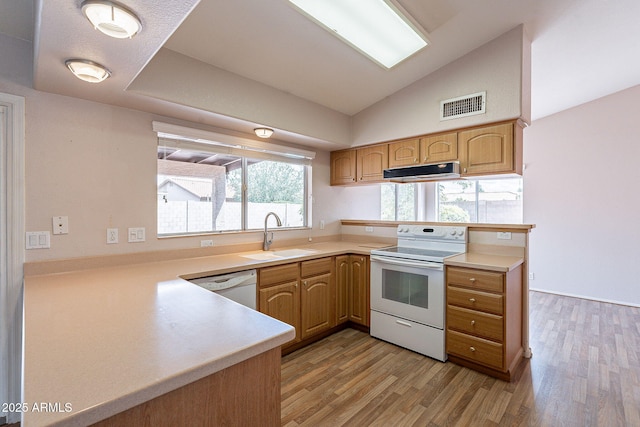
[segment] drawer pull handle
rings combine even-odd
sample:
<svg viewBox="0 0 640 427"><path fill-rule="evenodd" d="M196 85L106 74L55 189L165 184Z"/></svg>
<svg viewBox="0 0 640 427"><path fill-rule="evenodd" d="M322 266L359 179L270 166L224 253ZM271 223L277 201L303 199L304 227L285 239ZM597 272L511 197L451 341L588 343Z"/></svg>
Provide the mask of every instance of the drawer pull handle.
<svg viewBox="0 0 640 427"><path fill-rule="evenodd" d="M471 325L475 325L475 320L471 320Z"/></svg>
<svg viewBox="0 0 640 427"><path fill-rule="evenodd" d="M470 350L471 352L475 352L477 350L472 346L471 345Z"/></svg>
<svg viewBox="0 0 640 427"><path fill-rule="evenodd" d="M396 320L396 324L397 323L404 326L411 327L413 326L410 323L399 320Z"/></svg>
<svg viewBox="0 0 640 427"><path fill-rule="evenodd" d="M476 281L476 278L473 278L473 277L469 279L472 283Z"/></svg>
<svg viewBox="0 0 640 427"><path fill-rule="evenodd" d="M476 301L476 299L474 298L469 298L469 300L471 303L475 303Z"/></svg>

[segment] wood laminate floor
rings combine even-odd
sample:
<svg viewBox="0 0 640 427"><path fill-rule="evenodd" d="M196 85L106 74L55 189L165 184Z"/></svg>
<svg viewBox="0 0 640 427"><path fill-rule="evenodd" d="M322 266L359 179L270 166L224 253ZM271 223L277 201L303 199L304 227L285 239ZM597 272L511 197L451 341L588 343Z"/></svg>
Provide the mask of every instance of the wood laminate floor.
<svg viewBox="0 0 640 427"><path fill-rule="evenodd" d="M282 367L282 426L299 426L589 426L640 426L640 308L631 307L535 292L530 293L530 338L533 355L513 382L507 383L448 362L442 363L376 339L362 332L347 329L284 357Z"/></svg>

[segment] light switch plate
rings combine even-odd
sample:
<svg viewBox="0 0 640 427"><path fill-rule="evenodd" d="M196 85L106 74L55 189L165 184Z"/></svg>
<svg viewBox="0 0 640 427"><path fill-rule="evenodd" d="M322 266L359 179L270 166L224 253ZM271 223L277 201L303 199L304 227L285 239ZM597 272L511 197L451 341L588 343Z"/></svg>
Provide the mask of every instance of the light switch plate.
<svg viewBox="0 0 640 427"><path fill-rule="evenodd" d="M50 235L49 231L39 231L37 232L26 232L25 244L27 250L36 249L50 249Z"/></svg>
<svg viewBox="0 0 640 427"><path fill-rule="evenodd" d="M143 227L139 227L135 228L128 228L128 242L131 243L144 242L145 240L145 228Z"/></svg>

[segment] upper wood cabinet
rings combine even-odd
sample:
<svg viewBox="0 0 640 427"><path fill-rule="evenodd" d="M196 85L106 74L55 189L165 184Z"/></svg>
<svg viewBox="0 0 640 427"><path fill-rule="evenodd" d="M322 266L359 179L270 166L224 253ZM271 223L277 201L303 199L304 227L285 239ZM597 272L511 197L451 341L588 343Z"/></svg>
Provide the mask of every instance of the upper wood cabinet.
<svg viewBox="0 0 640 427"><path fill-rule="evenodd" d="M383 144L356 149L356 158L357 162L356 171L357 175L356 178L358 182L378 182L383 180L383 171L389 167L388 160L388 144Z"/></svg>
<svg viewBox="0 0 640 427"><path fill-rule="evenodd" d="M522 174L522 125L517 119L512 121L433 135L425 135L421 137L362 147L355 149L331 152L331 185L344 185L362 182L384 182L383 169L459 160L462 176L479 176L499 174Z"/></svg>
<svg viewBox="0 0 640 427"><path fill-rule="evenodd" d="M450 133L424 137L420 139L420 161L422 164L435 163L446 161L458 160L458 134L454 132L455 133Z"/></svg>
<svg viewBox="0 0 640 427"><path fill-rule="evenodd" d="M420 139L409 139L411 140L406 140L389 143L389 168L413 165L420 163Z"/></svg>
<svg viewBox="0 0 640 427"><path fill-rule="evenodd" d="M459 132L458 136L461 172L462 176L477 175L484 175L500 173L522 173L522 128L512 122L497 125L471 129Z"/></svg>
<svg viewBox="0 0 640 427"><path fill-rule="evenodd" d="M341 185L352 184L356 182L356 151L352 149L348 150L334 151L330 153L330 185Z"/></svg>

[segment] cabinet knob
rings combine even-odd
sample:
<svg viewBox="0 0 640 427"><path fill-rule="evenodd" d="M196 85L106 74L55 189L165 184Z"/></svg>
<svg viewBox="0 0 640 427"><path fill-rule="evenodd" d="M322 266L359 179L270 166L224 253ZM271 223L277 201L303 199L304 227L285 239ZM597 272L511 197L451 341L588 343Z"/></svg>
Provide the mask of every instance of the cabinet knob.
<svg viewBox="0 0 640 427"><path fill-rule="evenodd" d="M303 286L305 286L306 288L307 284L307 281L305 281L307 280L303 281Z"/></svg>
<svg viewBox="0 0 640 427"><path fill-rule="evenodd" d="M475 352L477 350L472 346L471 345L470 350L471 352Z"/></svg>
<svg viewBox="0 0 640 427"><path fill-rule="evenodd" d="M476 301L476 299L474 298L469 298L469 300L471 303L475 303Z"/></svg>
<svg viewBox="0 0 640 427"><path fill-rule="evenodd" d="M418 158L414 158L414 163L418 163Z"/></svg>
<svg viewBox="0 0 640 427"><path fill-rule="evenodd" d="M471 320L471 325L475 325L475 320Z"/></svg>
<svg viewBox="0 0 640 427"><path fill-rule="evenodd" d="M473 278L473 277L469 279L473 284L476 280L476 278Z"/></svg>

